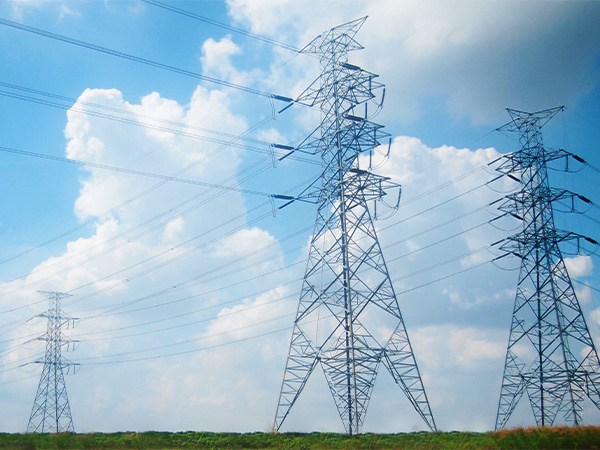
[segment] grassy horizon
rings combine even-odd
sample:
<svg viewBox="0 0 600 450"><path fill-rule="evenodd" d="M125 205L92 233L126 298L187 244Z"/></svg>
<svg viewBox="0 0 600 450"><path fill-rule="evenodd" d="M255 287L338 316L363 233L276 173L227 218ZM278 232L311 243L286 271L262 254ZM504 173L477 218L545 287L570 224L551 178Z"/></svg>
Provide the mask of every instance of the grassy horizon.
<svg viewBox="0 0 600 450"><path fill-rule="evenodd" d="M260 432L246 433L180 432L173 433L152 431L144 432L94 433L79 434L75 433L44 434L30 433L0 433L0 449L15 450L76 449L178 449L237 450L326 450L330 449L371 450L424 449L600 449L600 426L588 426L574 427L561 426L557 427L543 427L513 428L495 432L419 432L388 434L375 434L369 433L352 436L334 433L266 433Z"/></svg>

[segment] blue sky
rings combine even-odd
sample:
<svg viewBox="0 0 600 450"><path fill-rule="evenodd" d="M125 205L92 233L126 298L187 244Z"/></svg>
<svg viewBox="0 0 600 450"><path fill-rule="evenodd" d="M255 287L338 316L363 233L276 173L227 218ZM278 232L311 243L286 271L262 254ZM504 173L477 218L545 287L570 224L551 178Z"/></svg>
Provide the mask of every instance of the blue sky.
<svg viewBox="0 0 600 450"><path fill-rule="evenodd" d="M274 214L267 194L297 193L319 173L317 162L303 157L273 164L268 143L293 144L319 124L319 114L296 106L276 117L267 98L20 30L0 24L0 91L2 210L0 221L0 315L4 324L0 345L0 406L12 414L2 418L2 431L25 431L41 368L29 363L44 353L40 341L27 342L44 331L44 320L27 321L48 307L38 290L69 292L63 308L82 322L67 333L81 344L67 357L82 364L79 373L66 379L76 431L159 430L268 431L272 426L315 208L298 202ZM543 129L546 145L568 149L600 168L599 143L600 2L403 1L196 1L170 2L185 10L299 48L326 29L368 14L368 19L356 38L366 49L352 54L349 61L379 75L386 88L384 108L377 118L394 139L388 161L378 161L378 171L403 185L401 206L392 217L377 223L382 246L439 429L484 430L493 429L517 276L518 261L504 259L500 268L489 263L495 253L486 246L515 231L518 224L503 221L497 229L485 224L498 213L487 205L516 187L506 179L486 185L496 174L486 163L519 147L517 137L492 131L510 120L505 107L534 111L564 104L567 108ZM225 28L191 19L140 1L8 0L0 3L0 18L234 84L289 97L295 97L319 75L318 61ZM380 372L363 431L411 431L425 427L384 371ZM315 373L282 431L343 430L322 374ZM181 171L180 178L236 188L228 190L174 182L160 184L158 179L8 152L6 148L168 176ZM552 172L552 181L598 202L599 173L588 167L575 175ZM597 207L580 216L557 216L557 223L599 240ZM597 291L575 284L592 334L598 343L600 317ZM598 288L597 257L571 257L568 262L573 278ZM523 400L509 425L532 425L533 417ZM586 403L584 422L598 424L600 413ZM225 147L214 140L235 142ZM120 120L97 117L99 112Z"/></svg>

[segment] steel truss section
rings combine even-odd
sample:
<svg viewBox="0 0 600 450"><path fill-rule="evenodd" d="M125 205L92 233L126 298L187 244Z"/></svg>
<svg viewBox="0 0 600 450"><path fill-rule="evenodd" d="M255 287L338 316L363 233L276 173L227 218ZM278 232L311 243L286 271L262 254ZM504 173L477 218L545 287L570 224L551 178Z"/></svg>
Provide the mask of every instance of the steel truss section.
<svg viewBox="0 0 600 450"><path fill-rule="evenodd" d="M388 179L359 168L359 156L372 152L388 135L381 130L382 126L370 121L368 108L380 109L381 103L376 103L377 90L382 97L383 85L374 81L377 76L347 62L348 52L363 48L353 39L366 17L334 28L315 39L303 50L320 58L323 74L296 101L311 106L320 106L323 118L318 133L313 133L297 150L320 154L322 161L321 187L318 193L317 214L274 423L274 429L279 430L318 364L322 368L344 426L349 435L359 433L363 424L377 373L382 362L430 430L436 429L434 420L376 233L369 204L382 198L387 188L400 188ZM390 332L383 337L377 327L385 322Z"/></svg>
<svg viewBox="0 0 600 450"><path fill-rule="evenodd" d="M45 433L74 432L73 423L67 393L64 377L65 369L76 368L78 364L73 363L61 355L62 348L74 345L76 341L72 340L63 333L62 329L74 326L77 319L72 318L61 311L61 299L70 295L65 293L40 291L41 294L47 297L50 303L50 307L48 311L40 315L48 320L47 333L37 339L47 342L44 360L36 360L35 363L44 365L26 432Z"/></svg>
<svg viewBox="0 0 600 450"><path fill-rule="evenodd" d="M508 253L519 256L521 263L496 422L496 430L504 428L522 396L527 394L538 426L551 426L560 412L567 424L578 425L582 422L582 405L585 395L600 409L600 362L565 265L559 244L568 240L585 238L574 233L557 230L554 223L553 201L571 199L576 195L567 191L554 189L549 186L547 163L567 157L568 153L563 150L550 150L543 147L541 128L563 108L559 107L533 113L529 113L508 109L512 121L499 129L519 133L521 149L505 157L498 171L520 181L520 191L507 197L499 209L523 221L522 230L509 238L501 248Z"/></svg>

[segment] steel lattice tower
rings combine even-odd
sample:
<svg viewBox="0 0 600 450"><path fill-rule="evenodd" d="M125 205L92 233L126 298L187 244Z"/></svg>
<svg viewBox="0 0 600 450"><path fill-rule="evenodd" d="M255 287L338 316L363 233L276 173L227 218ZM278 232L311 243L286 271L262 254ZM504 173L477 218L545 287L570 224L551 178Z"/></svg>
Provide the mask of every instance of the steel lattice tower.
<svg viewBox="0 0 600 450"><path fill-rule="evenodd" d="M46 334L37 339L47 342L44 360L36 360L35 363L44 364L40 381L26 432L38 432L42 433L55 432L73 432L74 428L64 379L64 369L77 365L64 358L61 354L62 348L76 342L62 333L62 328L74 325L75 320L61 311L61 299L70 295L58 292L39 292L48 298L50 303L50 309L38 317L46 317L48 321Z"/></svg>
<svg viewBox="0 0 600 450"><path fill-rule="evenodd" d="M501 249L522 259L521 264L495 429L504 428L522 395L527 392L538 427L553 425L557 414L561 413L568 424L579 425L582 419L582 403L586 395L600 409L600 362L565 265L559 244L571 240L589 239L577 234L556 229L553 216L553 203L562 200L571 201L578 196L568 191L549 187L547 163L570 156L563 149L553 150L543 148L541 128L563 108L559 107L533 113L529 113L508 109L512 121L499 129L519 133L521 150L506 156L497 170L520 181L521 189L510 196L499 209L523 221L522 231L510 237Z"/></svg>
<svg viewBox="0 0 600 450"><path fill-rule="evenodd" d="M317 192L317 215L295 321L273 429L279 430L318 363L323 370L345 429L351 435L360 432L379 367L382 362L430 429L435 430L435 424L376 233L368 202L382 198L385 188L396 186L387 179L359 168L359 156L373 151L387 135L381 131L382 126L369 121L367 104L374 103L376 90L383 90L383 85L374 80L377 76L347 62L349 51L363 49L353 38L366 19L362 18L334 28L313 40L303 51L319 57L323 74L295 101L311 106L319 105L322 115L321 126L297 150L319 153L322 161L321 187ZM384 336L372 324L387 321L389 332Z"/></svg>

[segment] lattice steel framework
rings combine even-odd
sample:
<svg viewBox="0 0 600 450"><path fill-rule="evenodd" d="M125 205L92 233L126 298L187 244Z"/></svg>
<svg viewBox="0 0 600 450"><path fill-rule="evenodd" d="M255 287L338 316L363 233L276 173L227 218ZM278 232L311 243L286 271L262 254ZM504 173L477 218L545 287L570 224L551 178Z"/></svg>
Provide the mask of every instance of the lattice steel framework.
<svg viewBox="0 0 600 450"><path fill-rule="evenodd" d="M72 318L61 311L61 299L70 295L58 292L39 291L50 300L50 309L38 317L46 317L48 321L46 334L37 339L47 342L44 360L36 360L35 363L44 365L28 425L27 432L53 433L74 431L73 423L64 378L64 370L77 365L64 358L61 354L62 348L73 345L75 341L65 335L61 330L66 327L74 326L76 319Z"/></svg>
<svg viewBox="0 0 600 450"><path fill-rule="evenodd" d="M512 121L499 129L519 133L521 149L505 157L498 170L514 179L520 180L521 188L517 193L510 195L500 209L523 221L522 231L510 237L501 249L522 259L521 264L495 428L504 428L522 395L527 392L536 422L539 426L552 425L560 412L566 422L574 426L581 423L584 396L588 396L595 405L600 408L600 362L565 265L559 244L571 240L589 239L577 234L555 229L552 203L563 200L572 201L577 194L549 187L547 163L570 156L563 149L551 150L543 147L541 129L562 107L531 113L508 109Z"/></svg>
<svg viewBox="0 0 600 450"><path fill-rule="evenodd" d="M388 179L359 168L359 156L373 151L388 134L381 131L382 126L369 121L368 104L380 107L375 101L377 91L383 92L383 85L375 81L376 75L348 63L348 52L363 48L353 39L366 17L334 28L313 40L303 51L320 57L322 75L295 101L311 106L319 106L323 117L320 127L295 150L321 155L322 164L321 186L314 194L318 200L317 215L274 423L274 429L279 430L317 365L322 368L346 431L351 435L360 432L379 367L383 363L429 428L435 430L435 423L376 233L368 203L382 199L387 188L398 187ZM390 332L383 335L377 327L385 322Z"/></svg>

